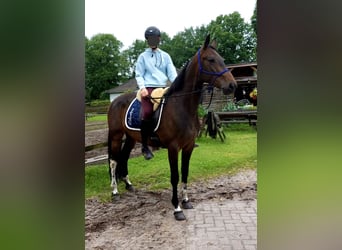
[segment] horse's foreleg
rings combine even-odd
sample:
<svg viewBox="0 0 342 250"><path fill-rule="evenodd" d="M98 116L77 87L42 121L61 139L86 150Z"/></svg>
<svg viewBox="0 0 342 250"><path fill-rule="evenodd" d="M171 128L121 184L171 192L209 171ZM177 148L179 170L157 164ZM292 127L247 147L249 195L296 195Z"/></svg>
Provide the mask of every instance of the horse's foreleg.
<svg viewBox="0 0 342 250"><path fill-rule="evenodd" d="M178 192L177 188L179 180L178 165L178 152L177 148L171 148L169 147L168 151L169 165L170 163L171 178L172 192L173 190L172 197L172 203L175 209L174 210L174 215L176 220L184 220L186 219L184 214L182 210L179 205L178 196Z"/></svg>
<svg viewBox="0 0 342 250"><path fill-rule="evenodd" d="M128 161L131 151L134 147L136 142L135 141L135 140L130 137L126 135L126 139L123 147L120 154L120 168L118 174L119 172L119 177L124 181L126 185L126 189L130 191L134 191L134 188L132 184L129 179L128 174Z"/></svg>
<svg viewBox="0 0 342 250"><path fill-rule="evenodd" d="M182 175L182 207L185 209L192 209L193 207L189 200L187 190L187 181L189 170L189 165L192 152L193 149L187 150L182 149L182 163L181 167Z"/></svg>

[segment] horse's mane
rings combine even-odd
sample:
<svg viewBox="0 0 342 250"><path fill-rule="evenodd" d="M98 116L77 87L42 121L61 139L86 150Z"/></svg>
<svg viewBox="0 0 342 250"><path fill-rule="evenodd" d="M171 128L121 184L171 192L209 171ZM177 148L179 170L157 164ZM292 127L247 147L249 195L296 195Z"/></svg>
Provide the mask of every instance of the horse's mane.
<svg viewBox="0 0 342 250"><path fill-rule="evenodd" d="M169 88L165 96L168 96L177 91L181 90L184 85L184 81L187 67L190 61L189 59L185 64L180 72L177 76L176 78Z"/></svg>

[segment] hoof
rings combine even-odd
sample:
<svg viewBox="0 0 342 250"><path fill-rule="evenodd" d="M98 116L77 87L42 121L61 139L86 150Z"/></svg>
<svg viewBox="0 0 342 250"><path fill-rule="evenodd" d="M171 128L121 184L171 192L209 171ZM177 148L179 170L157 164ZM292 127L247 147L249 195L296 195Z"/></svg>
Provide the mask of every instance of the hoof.
<svg viewBox="0 0 342 250"><path fill-rule="evenodd" d="M120 200L120 195L118 194L113 194L112 192L112 201L115 202Z"/></svg>
<svg viewBox="0 0 342 250"><path fill-rule="evenodd" d="M155 156L152 154L144 154L144 158L147 160L149 160L153 158Z"/></svg>
<svg viewBox="0 0 342 250"><path fill-rule="evenodd" d="M154 156L152 152L147 148L143 148L142 151L142 153L145 159L148 160L152 159Z"/></svg>
<svg viewBox="0 0 342 250"><path fill-rule="evenodd" d="M183 212L184 211L176 211L178 212L174 212L175 219L179 221L184 220L186 220L186 218Z"/></svg>
<svg viewBox="0 0 342 250"><path fill-rule="evenodd" d="M182 203L182 207L185 209L193 209L193 208L192 204L188 201L184 201L183 199Z"/></svg>
<svg viewBox="0 0 342 250"><path fill-rule="evenodd" d="M135 187L134 189L133 185L126 184L126 190L131 191L129 192L134 192L135 191Z"/></svg>

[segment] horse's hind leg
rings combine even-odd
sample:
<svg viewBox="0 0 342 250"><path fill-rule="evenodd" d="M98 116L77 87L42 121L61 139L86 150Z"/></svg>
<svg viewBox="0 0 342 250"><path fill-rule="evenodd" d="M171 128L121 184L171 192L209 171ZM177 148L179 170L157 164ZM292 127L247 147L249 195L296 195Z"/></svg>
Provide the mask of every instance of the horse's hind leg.
<svg viewBox="0 0 342 250"><path fill-rule="evenodd" d="M112 197L115 201L116 200L120 197L119 196L117 183L117 179L115 175L117 166L117 162L115 160L111 159L109 159L109 171L111 182L111 187L113 188L112 193Z"/></svg>
<svg viewBox="0 0 342 250"><path fill-rule="evenodd" d="M108 138L108 155L109 169L109 173L111 181L111 187L113 188L112 192L112 196L114 200L115 200L119 198L118 188L117 183L118 185L118 181L117 172L120 154L122 142L122 138L123 134L119 134L117 133L114 137L113 133L109 133Z"/></svg>
<svg viewBox="0 0 342 250"><path fill-rule="evenodd" d="M136 141L131 137L127 135L126 136L125 142L120 154L119 163L119 167L117 168L117 172L118 178L122 179L125 183L126 185L126 189L130 191L134 191L134 188L132 184L129 179L128 174L128 160L131 152L135 145Z"/></svg>
<svg viewBox="0 0 342 250"><path fill-rule="evenodd" d="M124 143L122 148L122 140L123 134L119 133L115 133L115 137L110 135L108 141L109 168L109 172L111 179L111 187L113 187L112 196L114 200L119 199L118 184L119 179L121 179L125 182L127 190L133 191L134 189L132 184L129 179L128 174L128 166L127 164L130 153L134 146L135 142L131 137L127 136Z"/></svg>

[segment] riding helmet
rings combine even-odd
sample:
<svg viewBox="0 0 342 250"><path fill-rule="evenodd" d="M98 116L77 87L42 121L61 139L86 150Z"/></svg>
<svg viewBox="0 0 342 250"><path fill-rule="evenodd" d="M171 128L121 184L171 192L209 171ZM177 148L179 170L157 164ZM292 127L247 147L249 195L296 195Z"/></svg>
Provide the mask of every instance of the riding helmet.
<svg viewBox="0 0 342 250"><path fill-rule="evenodd" d="M151 26L147 28L145 32L145 37L148 41L148 37L157 36L159 37L161 34L160 30L156 27L155 26Z"/></svg>

